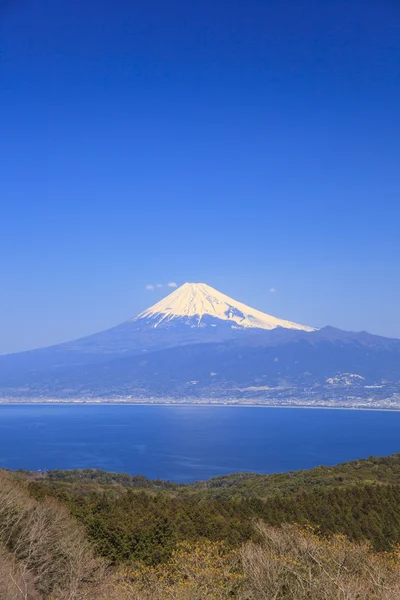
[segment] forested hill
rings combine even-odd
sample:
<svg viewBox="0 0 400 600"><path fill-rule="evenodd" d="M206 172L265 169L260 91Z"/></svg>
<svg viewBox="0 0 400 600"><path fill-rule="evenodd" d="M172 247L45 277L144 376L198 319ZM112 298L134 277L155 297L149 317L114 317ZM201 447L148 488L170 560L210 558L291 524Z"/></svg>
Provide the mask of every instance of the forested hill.
<svg viewBox="0 0 400 600"><path fill-rule="evenodd" d="M273 474L235 473L189 484L181 484L160 480L150 480L141 475L131 475L124 473L116 473L93 469L69 470L55 470L44 473L36 473L20 471L18 475L29 480L42 482L53 488L62 487L62 484L70 484L75 488L89 489L93 486L108 490L119 487L139 490L170 491L183 496L216 497L259 497L264 499L277 495L289 495L298 490L309 491L316 488L338 488L363 484L400 485L400 453L385 457L372 457L339 464L334 466L319 466L312 469Z"/></svg>
<svg viewBox="0 0 400 600"><path fill-rule="evenodd" d="M337 599L338 590L358 590L359 596L391 600L400 597L400 455L355 461L331 467L319 467L306 471L268 475L240 473L186 485L91 469L39 473L0 471L0 598L17 600L20 589L27 585L29 600L99 599L104 600L182 600L235 598L239 600L320 598ZM304 572L313 573L306 586L302 578ZM315 596L317 587L323 595Z"/></svg>
<svg viewBox="0 0 400 600"><path fill-rule="evenodd" d="M169 555L177 542L205 538L235 546L251 538L254 519L259 518L271 525L279 525L286 522L314 525L324 534L342 533L355 540L369 540L377 550L387 550L400 542L400 453L387 457L373 457L328 467L322 466L309 470L267 475L239 473L185 485L123 474L87 469L82 470L50 471L46 473L16 472L13 477L23 480L34 497L40 500L48 496L55 497L69 508L70 512L86 527L90 538L102 548L103 555L117 562L133 559L144 560L151 563Z"/></svg>

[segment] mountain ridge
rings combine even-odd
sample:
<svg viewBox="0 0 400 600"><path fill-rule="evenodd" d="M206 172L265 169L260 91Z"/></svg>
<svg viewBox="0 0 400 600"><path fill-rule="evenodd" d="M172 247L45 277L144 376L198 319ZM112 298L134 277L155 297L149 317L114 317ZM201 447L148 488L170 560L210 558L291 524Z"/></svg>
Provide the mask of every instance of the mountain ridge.
<svg viewBox="0 0 400 600"><path fill-rule="evenodd" d="M293 328L308 331L314 329L273 317L238 302L204 284L191 284L187 283L135 317L113 327L78 339L42 348L0 356L0 386L5 375L35 369L55 368L65 365L73 365L97 363L117 357L129 356L194 343L220 342L238 337L247 331L270 330L272 326ZM237 314L223 315L228 308L245 310L241 315ZM171 318L170 300L175 309L174 318ZM249 315L255 317L252 321L248 319ZM163 317L168 309L168 318ZM199 306L203 309L199 315ZM185 306L190 308L185 313ZM257 324L263 326L258 329Z"/></svg>
<svg viewBox="0 0 400 600"><path fill-rule="evenodd" d="M186 284L136 317L104 332L53 347L0 357L0 398L147 398L175 398L182 401L189 397L247 400L252 397L261 402L279 402L289 399L330 397L343 403L343 398L382 399L396 397L400 408L400 340L373 335L366 332L348 332L330 326L316 329L281 320L241 304L203 284ZM275 326L277 322L289 324L289 327Z"/></svg>

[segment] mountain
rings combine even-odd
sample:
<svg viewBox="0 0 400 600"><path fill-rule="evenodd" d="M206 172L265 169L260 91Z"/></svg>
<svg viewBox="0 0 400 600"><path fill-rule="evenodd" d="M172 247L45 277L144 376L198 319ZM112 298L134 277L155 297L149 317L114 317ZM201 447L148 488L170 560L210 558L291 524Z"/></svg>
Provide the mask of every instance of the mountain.
<svg viewBox="0 0 400 600"><path fill-rule="evenodd" d="M229 324L232 329L245 329L245 328L270 330L279 327L290 329L306 331L313 331L313 328L277 318L252 308L225 295L204 283L186 283L159 302L135 317L134 322L146 321L149 325L155 328L168 326L172 323L179 321L191 327L216 327L224 323Z"/></svg>
<svg viewBox="0 0 400 600"><path fill-rule="evenodd" d="M149 352L192 343L219 342L235 338L249 330L271 330L277 327L302 331L313 331L313 328L283 320L251 308L219 292L206 284L186 283L165 298L136 317L112 328L74 341L35 350L0 357L0 383L14 373L71 365L96 363L111 359Z"/></svg>
<svg viewBox="0 0 400 600"><path fill-rule="evenodd" d="M391 402L398 397L400 408L400 340L386 338L363 332L348 332L330 327L318 329L280 319L254 309L228 297L207 285L186 283L162 300L133 319L109 330L72 342L34 351L0 357L0 393L3 397L48 398L163 398L213 398L283 402L305 398L317 404L324 399L345 404L359 397L367 402Z"/></svg>

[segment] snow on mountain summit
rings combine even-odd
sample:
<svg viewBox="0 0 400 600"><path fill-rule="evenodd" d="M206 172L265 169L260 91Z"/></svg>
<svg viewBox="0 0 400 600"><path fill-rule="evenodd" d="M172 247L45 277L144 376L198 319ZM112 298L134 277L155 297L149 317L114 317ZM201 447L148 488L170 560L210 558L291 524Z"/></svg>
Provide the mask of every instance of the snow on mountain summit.
<svg viewBox="0 0 400 600"><path fill-rule="evenodd" d="M270 330L279 327L313 332L313 328L277 318L250 307L229 297L204 283L185 283L166 297L137 316L135 321L142 319L151 320L154 328L171 322L176 319L189 319L198 326L202 326L205 317L232 323L232 327L242 328L254 328Z"/></svg>

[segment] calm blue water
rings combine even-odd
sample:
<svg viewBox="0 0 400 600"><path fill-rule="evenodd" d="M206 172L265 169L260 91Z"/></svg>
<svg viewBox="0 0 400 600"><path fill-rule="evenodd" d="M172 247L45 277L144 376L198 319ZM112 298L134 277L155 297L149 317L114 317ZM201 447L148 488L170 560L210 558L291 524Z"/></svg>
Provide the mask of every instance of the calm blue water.
<svg viewBox="0 0 400 600"><path fill-rule="evenodd" d="M357 458L400 452L400 413L388 412L235 407L107 406L6 406L0 407L0 467L15 469L62 469L91 467L183 482L206 478L237 471L253 471L266 473L307 468L322 464L329 465Z"/></svg>

